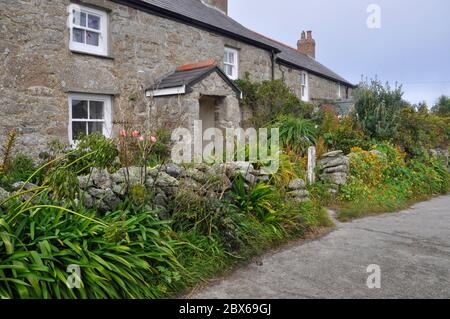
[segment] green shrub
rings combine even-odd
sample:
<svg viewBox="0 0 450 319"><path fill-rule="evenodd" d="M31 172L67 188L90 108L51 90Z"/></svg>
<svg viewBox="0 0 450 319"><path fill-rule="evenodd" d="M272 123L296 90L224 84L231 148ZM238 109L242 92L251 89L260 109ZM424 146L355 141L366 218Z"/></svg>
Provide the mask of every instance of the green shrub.
<svg viewBox="0 0 450 319"><path fill-rule="evenodd" d="M176 250L185 244L170 237L170 228L156 219L152 213L131 214L127 212L117 212L106 215L101 223L94 220L95 212L78 210L83 219L57 207L42 206L20 213L13 206L0 218L0 298L93 298L97 299L110 298L159 298L164 296L176 282L184 271L176 256ZM81 270L81 281L82 285L80 289L71 289L66 285L69 275L66 271L69 265L78 265Z"/></svg>
<svg viewBox="0 0 450 319"><path fill-rule="evenodd" d="M258 127L266 127L274 122L279 116L290 115L297 117L310 117L313 112L313 105L301 101L290 89L282 80L255 82L248 81L248 76L246 79L238 80L237 84L243 92L244 97L242 103L244 108L252 112L253 116L244 126Z"/></svg>
<svg viewBox="0 0 450 319"><path fill-rule="evenodd" d="M397 136L400 116L401 111L408 105L402 98L403 94L401 86L396 86L393 90L388 83L384 87L379 80L373 80L369 83L365 82L360 83L355 95L355 118L366 135L370 138L381 140L389 140Z"/></svg>
<svg viewBox="0 0 450 319"><path fill-rule="evenodd" d="M317 130L314 123L310 120L299 118L298 118L291 115L287 116L281 116L274 126L279 128L280 139L280 143L288 152L291 151L297 152L299 154L304 154L308 148L316 143L317 135Z"/></svg>

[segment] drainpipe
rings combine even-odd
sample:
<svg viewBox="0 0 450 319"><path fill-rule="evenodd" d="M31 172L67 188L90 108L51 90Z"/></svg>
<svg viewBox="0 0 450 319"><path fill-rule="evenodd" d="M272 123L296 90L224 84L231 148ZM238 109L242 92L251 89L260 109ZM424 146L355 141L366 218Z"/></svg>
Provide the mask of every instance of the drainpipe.
<svg viewBox="0 0 450 319"><path fill-rule="evenodd" d="M271 73L271 77L272 81L275 80L275 68L276 58L276 54L274 50L272 50L271 55L272 68Z"/></svg>

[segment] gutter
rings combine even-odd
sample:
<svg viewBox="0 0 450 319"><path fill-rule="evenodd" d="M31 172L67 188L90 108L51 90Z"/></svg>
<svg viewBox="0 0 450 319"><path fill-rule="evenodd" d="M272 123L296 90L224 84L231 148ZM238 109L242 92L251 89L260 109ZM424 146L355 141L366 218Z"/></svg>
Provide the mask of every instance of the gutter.
<svg viewBox="0 0 450 319"><path fill-rule="evenodd" d="M110 0L113 2L128 6L141 11L160 16L166 18L170 18L179 22L182 22L186 24L204 29L211 32L226 36L233 39L241 41L266 50L272 52L274 51L278 53L282 51L277 48L243 36L211 25L188 17L177 13L140 0Z"/></svg>

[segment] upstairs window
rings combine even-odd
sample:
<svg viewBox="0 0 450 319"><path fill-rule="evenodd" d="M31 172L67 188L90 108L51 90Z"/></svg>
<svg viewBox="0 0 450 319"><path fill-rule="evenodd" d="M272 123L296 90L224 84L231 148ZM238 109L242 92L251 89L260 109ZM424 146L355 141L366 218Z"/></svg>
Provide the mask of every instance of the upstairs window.
<svg viewBox="0 0 450 319"><path fill-rule="evenodd" d="M107 13L102 11L74 4L70 5L70 50L106 56L108 53L108 30Z"/></svg>
<svg viewBox="0 0 450 319"><path fill-rule="evenodd" d="M83 136L95 133L102 134L107 137L111 137L112 127L111 104L111 96L99 96L87 94L73 94L69 96L69 141L73 144Z"/></svg>
<svg viewBox="0 0 450 319"><path fill-rule="evenodd" d="M237 80L239 76L238 55L238 51L235 49L225 47L224 58L224 69L226 74L229 78L233 80Z"/></svg>
<svg viewBox="0 0 450 319"><path fill-rule="evenodd" d="M308 80L308 75L306 72L302 72L300 76L301 92L301 100L304 101L308 101L309 99Z"/></svg>

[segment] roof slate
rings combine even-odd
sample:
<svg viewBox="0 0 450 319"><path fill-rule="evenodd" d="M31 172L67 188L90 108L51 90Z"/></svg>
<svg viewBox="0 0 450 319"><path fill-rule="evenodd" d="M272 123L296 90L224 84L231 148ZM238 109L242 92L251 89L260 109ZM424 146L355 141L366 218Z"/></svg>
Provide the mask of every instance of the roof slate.
<svg viewBox="0 0 450 319"><path fill-rule="evenodd" d="M235 92L240 96L242 92L232 80L230 80L220 68L214 64L212 66L209 62L211 61L207 61L205 62L196 64L188 65L177 68L177 70L165 76L152 86L149 90L157 90L175 88L185 86L188 92L192 86L201 81L214 72L217 72L220 77L232 87Z"/></svg>
<svg viewBox="0 0 450 319"><path fill-rule="evenodd" d="M212 8L205 5L199 0L139 0L139 2L188 18L203 25L212 27L217 30L220 30L227 34L232 34L237 37L246 39L251 42L258 43L262 46L272 48L276 51L280 51L277 58L281 62L285 62L299 68L316 73L330 79L351 85L353 84L312 58L299 52L295 49L282 44L276 41L259 34L245 27L228 16Z"/></svg>

